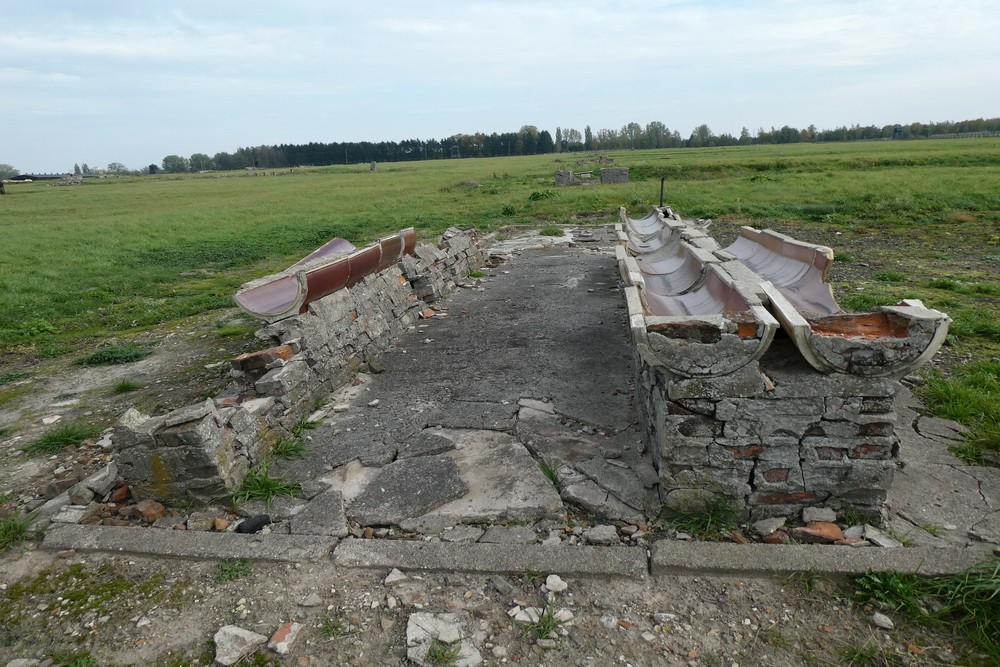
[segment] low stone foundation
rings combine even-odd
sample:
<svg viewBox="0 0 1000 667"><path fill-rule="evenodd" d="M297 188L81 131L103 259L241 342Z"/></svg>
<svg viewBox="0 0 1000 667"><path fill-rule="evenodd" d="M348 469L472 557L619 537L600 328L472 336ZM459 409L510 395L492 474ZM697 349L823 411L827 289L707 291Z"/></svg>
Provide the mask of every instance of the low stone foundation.
<svg viewBox="0 0 1000 667"><path fill-rule="evenodd" d="M826 276L834 251L766 230L742 229L738 241L723 249L706 232L707 224L686 224L669 207L654 208L648 217L633 221L622 208L618 257L628 304L640 409L659 478L660 498L668 512L697 512L720 496L752 519L794 515L806 507L850 508L878 517L893 479L898 450L893 403L899 379L929 359L946 337L950 318L911 299L862 314L845 313L836 302Z"/></svg>
<svg viewBox="0 0 1000 667"><path fill-rule="evenodd" d="M892 481L898 450L892 405L898 384L890 379L819 373L806 364L789 340L776 340L762 358L733 374L717 377L681 378L645 362L641 354L636 355L637 386L640 408L660 480L661 498L667 511L694 512L720 495L752 519L796 515L803 507L824 506L839 509L850 506L867 515L878 516Z"/></svg>
<svg viewBox="0 0 1000 667"><path fill-rule="evenodd" d="M234 358L232 373L240 388L227 395L160 416L149 416L132 409L123 415L114 431L115 458L121 477L130 484L134 497L167 501L184 499L207 502L226 497L242 484L249 469L266 461L279 439L294 437L292 431L314 411L318 399L350 381L352 374L380 352L389 348L401 333L424 316L431 316L430 305L466 280L470 271L484 264L487 252L474 233L451 228L443 235L439 244L419 243L413 256L405 255L399 263L363 279L360 283L309 304L307 313L269 324L256 333L271 348Z"/></svg>

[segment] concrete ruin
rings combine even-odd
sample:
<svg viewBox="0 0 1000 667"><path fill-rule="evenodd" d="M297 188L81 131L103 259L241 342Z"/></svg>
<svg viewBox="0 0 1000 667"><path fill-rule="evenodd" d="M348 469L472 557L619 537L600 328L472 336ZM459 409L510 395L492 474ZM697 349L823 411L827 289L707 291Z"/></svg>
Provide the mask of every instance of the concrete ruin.
<svg viewBox="0 0 1000 667"><path fill-rule="evenodd" d="M484 254L475 233L451 228L438 244L416 243L411 228L358 251L341 238L328 243L288 271L245 285L237 298L241 306L271 322L256 334L271 347L233 359L232 374L241 387L236 392L154 418L131 408L117 423L113 437L116 464L136 497L170 501L188 500L208 502L225 498L241 485L250 467L265 463L279 439L293 437L293 430L312 413L319 398L329 395L426 313L428 306L466 280L469 272L484 263Z"/></svg>
<svg viewBox="0 0 1000 667"><path fill-rule="evenodd" d="M546 498L543 516L557 515L558 496L604 517L636 523L656 517L661 505L673 512L695 511L721 495L751 518L792 515L809 506L852 507L871 516L879 514L891 483L898 454L893 405L899 378L925 362L941 345L951 320L913 300L865 314L843 313L826 282L833 251L771 232L744 228L735 244L723 249L706 233L711 221L685 222L668 207L657 207L645 218L633 220L622 210L615 251L625 294L642 433L653 462L609 460L623 454L555 427L550 404L524 399L515 406L457 402L461 418L434 413L423 425L393 422L346 428L323 461L337 468L358 458L362 471L401 469L401 479L413 476L408 451L416 446L428 460L455 447L462 428L474 428L502 439L490 447L521 451L509 435L516 431L535 458L560 465L560 493ZM450 228L437 244L417 243L408 229L360 250L342 239L332 241L286 271L245 285L236 301L268 323L256 334L268 348L232 359L232 373L240 388L229 395L154 418L130 409L114 430L115 462L137 498L207 502L227 497L241 485L250 468L266 463L279 440L296 437L295 430L313 414L318 400L345 386L422 317L434 317L431 307L485 262L487 252L474 233ZM351 504L352 520L373 525L409 524L424 529L423 520L383 512L380 498ZM546 449L548 441L576 443L566 451ZM464 488L452 470L453 485L440 484L454 495ZM536 468L525 451L519 472ZM443 459L430 476L450 470ZM451 515L438 513L434 521L447 524Z"/></svg>
<svg viewBox="0 0 1000 667"><path fill-rule="evenodd" d="M720 495L752 518L791 515L808 506L849 507L878 516L891 483L898 453L892 406L899 379L933 356L946 337L950 318L913 300L862 314L847 314L837 305L826 279L834 255L829 248L804 243L776 233L744 228L734 244L723 250L700 225L687 224L668 207L655 207L647 217L634 220L622 208L617 255L628 302L640 405L660 482L660 497L668 511L694 511Z"/></svg>

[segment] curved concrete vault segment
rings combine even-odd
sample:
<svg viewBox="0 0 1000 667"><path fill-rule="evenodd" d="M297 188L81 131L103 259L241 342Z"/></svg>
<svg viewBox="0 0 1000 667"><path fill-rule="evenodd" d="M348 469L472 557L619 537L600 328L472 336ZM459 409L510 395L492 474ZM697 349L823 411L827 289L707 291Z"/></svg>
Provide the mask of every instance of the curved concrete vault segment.
<svg viewBox="0 0 1000 667"><path fill-rule="evenodd" d="M360 249L344 239L334 238L286 270L245 283L234 296L237 305L246 312L265 321L273 322L306 312L308 304L341 289L352 287L368 275L384 270L402 259L405 254L412 254L416 244L415 229L408 228Z"/></svg>

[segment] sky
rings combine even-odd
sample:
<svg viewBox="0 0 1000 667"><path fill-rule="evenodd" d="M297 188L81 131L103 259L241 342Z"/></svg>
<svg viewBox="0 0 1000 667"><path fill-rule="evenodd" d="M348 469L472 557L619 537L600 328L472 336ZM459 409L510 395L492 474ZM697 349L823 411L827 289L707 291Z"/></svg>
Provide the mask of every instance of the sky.
<svg viewBox="0 0 1000 667"><path fill-rule="evenodd" d="M801 128L959 120L1000 116L1000 17L995 0L702 0L376 1L303 0L45 1L0 0L0 161L27 173L70 171L75 163L101 167L113 162L138 169L172 155L210 154L264 144L445 138L456 133L515 131L530 124L555 135L555 127L596 130L659 120L686 138L702 122L717 134L788 125Z"/></svg>

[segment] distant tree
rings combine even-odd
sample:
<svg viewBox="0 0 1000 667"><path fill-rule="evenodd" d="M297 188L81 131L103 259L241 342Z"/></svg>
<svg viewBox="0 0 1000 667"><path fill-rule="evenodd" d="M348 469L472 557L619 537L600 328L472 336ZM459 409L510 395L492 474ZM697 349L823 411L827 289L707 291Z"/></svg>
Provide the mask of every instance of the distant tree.
<svg viewBox="0 0 1000 667"><path fill-rule="evenodd" d="M20 174L19 170L8 164L0 164L0 179L7 179L12 178Z"/></svg>
<svg viewBox="0 0 1000 667"><path fill-rule="evenodd" d="M79 164L74 164L74 175L81 175L82 173L81 169Z"/></svg>
<svg viewBox="0 0 1000 667"><path fill-rule="evenodd" d="M81 167L83 175L84 174L89 174L93 172L91 170L87 163L83 163Z"/></svg>
<svg viewBox="0 0 1000 667"><path fill-rule="evenodd" d="M556 152L562 152L564 149L562 132L561 127L557 126L556 130L555 141L555 148Z"/></svg>
<svg viewBox="0 0 1000 667"><path fill-rule="evenodd" d="M162 159L162 168L165 173L183 173L189 171L190 167L188 159L177 155L168 155Z"/></svg>
<svg viewBox="0 0 1000 667"><path fill-rule="evenodd" d="M744 126L741 131L738 141L739 145L749 145L753 143L753 139L750 134L749 130Z"/></svg>
<svg viewBox="0 0 1000 667"><path fill-rule="evenodd" d="M110 174L123 175L128 173L128 169L126 168L124 164L117 162L112 162L107 165L105 171Z"/></svg>
<svg viewBox="0 0 1000 667"><path fill-rule="evenodd" d="M584 132L584 139L583 146L584 150L594 150L593 139L593 135L591 129L589 125L586 125Z"/></svg>
<svg viewBox="0 0 1000 667"><path fill-rule="evenodd" d="M690 147L701 147L713 145L714 136L709 128L705 123L695 128L690 138L688 143Z"/></svg>
<svg viewBox="0 0 1000 667"><path fill-rule="evenodd" d="M539 134L537 146L537 152L540 154L555 153L555 145L551 136L547 130L543 130Z"/></svg>
<svg viewBox="0 0 1000 667"><path fill-rule="evenodd" d="M148 170L149 174L156 174L158 173L160 169L158 165L154 164L150 164L149 166L148 164Z"/></svg>
<svg viewBox="0 0 1000 667"><path fill-rule="evenodd" d="M211 157L203 153L196 153L191 155L189 162L190 170L195 172L213 169L214 164Z"/></svg>
<svg viewBox="0 0 1000 667"><path fill-rule="evenodd" d="M645 148L659 148L663 147L664 137L668 135L668 130L662 122L654 121L647 124L644 132L645 138Z"/></svg>
<svg viewBox="0 0 1000 667"><path fill-rule="evenodd" d="M583 136L580 131L572 128L567 128L564 132L564 143L565 141L567 151L579 151L584 149Z"/></svg>

